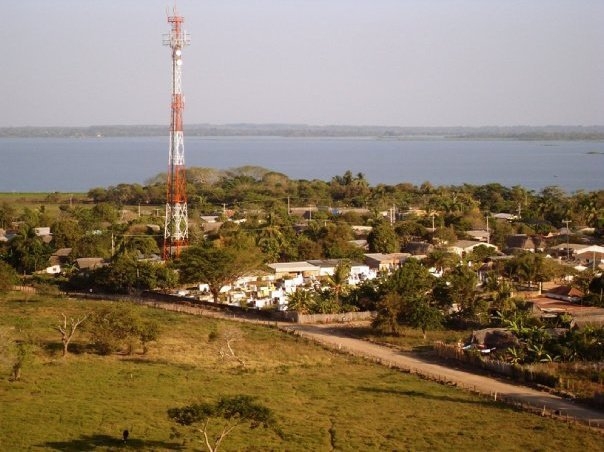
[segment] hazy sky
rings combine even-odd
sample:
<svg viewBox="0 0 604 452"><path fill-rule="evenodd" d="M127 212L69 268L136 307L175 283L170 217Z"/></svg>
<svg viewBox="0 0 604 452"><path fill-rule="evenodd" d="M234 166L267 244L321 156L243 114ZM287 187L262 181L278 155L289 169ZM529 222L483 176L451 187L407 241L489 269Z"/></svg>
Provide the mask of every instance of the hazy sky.
<svg viewBox="0 0 604 452"><path fill-rule="evenodd" d="M604 0L177 0L177 5L193 42L183 53L183 89L186 98L185 123L285 123L420 126L543 125L555 124L578 125L604 124ZM121 124L168 124L170 113L170 50L162 45L162 34L169 32L165 10L175 2L164 0L2 0L0 36L0 126L75 126Z"/></svg>

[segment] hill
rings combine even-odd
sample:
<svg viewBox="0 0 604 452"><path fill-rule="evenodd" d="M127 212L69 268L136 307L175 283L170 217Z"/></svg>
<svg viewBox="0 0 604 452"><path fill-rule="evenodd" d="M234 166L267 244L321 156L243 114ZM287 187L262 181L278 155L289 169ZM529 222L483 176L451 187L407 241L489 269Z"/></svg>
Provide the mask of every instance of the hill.
<svg viewBox="0 0 604 452"><path fill-rule="evenodd" d="M166 410L196 401L214 401L221 395L246 394L254 397L276 413L279 431L237 429L225 441L226 450L400 450L545 449L598 450L602 436L581 427L568 425L515 410L456 389L421 380L416 377L333 352L262 325L252 325L141 308L141 316L157 320L162 326L161 338L146 355L136 348L133 354L96 355L87 346L87 337L83 331L74 339L73 353L60 359L60 337L54 329L62 315L76 316L99 309L104 303L31 297L14 294L0 299L0 333L4 339L28 341L34 349L33 360L25 367L20 382L7 379L10 363L3 359L0 383L0 423L3 433L0 442L2 450L27 450L35 447L58 450L112 450L121 446L121 431L127 428L130 432L129 447L147 450L202 449L197 432L177 429L167 418ZM227 338L238 359L230 359L224 352Z"/></svg>

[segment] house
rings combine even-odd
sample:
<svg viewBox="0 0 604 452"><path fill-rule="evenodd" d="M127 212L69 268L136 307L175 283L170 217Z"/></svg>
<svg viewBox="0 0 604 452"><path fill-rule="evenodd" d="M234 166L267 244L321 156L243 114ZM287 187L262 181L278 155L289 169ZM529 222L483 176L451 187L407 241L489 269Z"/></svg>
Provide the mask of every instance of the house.
<svg viewBox="0 0 604 452"><path fill-rule="evenodd" d="M589 306L584 306L579 304L543 296L530 300L530 302L533 306L533 314L542 317L550 317L559 316L566 313L572 317L571 327L576 327L580 329L589 326L596 327L600 327L604 326L604 308Z"/></svg>
<svg viewBox="0 0 604 452"><path fill-rule="evenodd" d="M59 265L52 265L48 267L47 267L43 270L36 273L55 274L60 274L61 272L61 266Z"/></svg>
<svg viewBox="0 0 604 452"><path fill-rule="evenodd" d="M357 236L365 236L367 235L371 232L373 228L372 226L356 225L352 225L351 227L353 231L353 233Z"/></svg>
<svg viewBox="0 0 604 452"><path fill-rule="evenodd" d="M365 264L371 269L377 270L378 272L385 271L392 271L401 266L411 255L408 253L391 253L387 254L379 253L369 253L365 254Z"/></svg>
<svg viewBox="0 0 604 452"><path fill-rule="evenodd" d="M496 213L492 215L493 218L501 220L510 221L510 222L518 219L519 217L516 215L508 213Z"/></svg>
<svg viewBox="0 0 604 452"><path fill-rule="evenodd" d="M146 227L149 233L155 234L159 234L163 231L161 231L161 226L154 224L146 224Z"/></svg>
<svg viewBox="0 0 604 452"><path fill-rule="evenodd" d="M585 249L592 248L587 245L583 244L563 243L558 245L554 246L549 249L553 254L558 257L571 257L575 256L575 254L579 253L583 253Z"/></svg>
<svg viewBox="0 0 604 452"><path fill-rule="evenodd" d="M51 235L50 227L35 227L34 230L36 236L41 237Z"/></svg>
<svg viewBox="0 0 604 452"><path fill-rule="evenodd" d="M482 242L489 242L490 232L486 230L468 230L470 231L465 231L465 234L473 240L479 241Z"/></svg>
<svg viewBox="0 0 604 452"><path fill-rule="evenodd" d="M96 257L88 258L78 258L75 262L78 269L83 270L93 270L102 266L106 265L103 258Z"/></svg>
<svg viewBox="0 0 604 452"><path fill-rule="evenodd" d="M400 216L402 219L417 218L422 218L426 216L428 214L426 210L417 208L410 207L410 208L405 211L401 212L400 211Z"/></svg>
<svg viewBox="0 0 604 452"><path fill-rule="evenodd" d="M70 263L70 257L72 252L72 248L61 248L52 253L49 259L49 263L51 266L60 265L64 265Z"/></svg>
<svg viewBox="0 0 604 452"><path fill-rule="evenodd" d="M218 231L224 222L218 221L219 217L217 216L200 216L201 220L202 220L201 224L202 228L205 233L214 232Z"/></svg>
<svg viewBox="0 0 604 452"><path fill-rule="evenodd" d="M312 260L306 261L309 263L319 268L318 276L329 276L333 275L337 266L341 261L340 259L321 259L319 260Z"/></svg>
<svg viewBox="0 0 604 452"><path fill-rule="evenodd" d="M347 242L356 247L364 250L368 250L368 243L366 239L361 239L357 240L351 240Z"/></svg>
<svg viewBox="0 0 604 452"><path fill-rule="evenodd" d="M429 254L434 250L434 246L427 242L411 241L406 244L403 248L403 252L409 253L413 256L425 256Z"/></svg>
<svg viewBox="0 0 604 452"><path fill-rule="evenodd" d="M18 230L16 229L11 229L5 230L1 228L0 229L0 242L8 242L10 241L18 235Z"/></svg>
<svg viewBox="0 0 604 452"><path fill-rule="evenodd" d="M558 286L547 290L543 295L548 298L570 302L580 302L584 295L581 291L573 287L564 285L562 286Z"/></svg>
<svg viewBox="0 0 604 452"><path fill-rule="evenodd" d="M452 245L448 247L449 251L458 255L463 256L473 251L476 247L480 246L484 246L492 248L495 250L498 248L495 245L489 244L479 241L463 240L459 240Z"/></svg>
<svg viewBox="0 0 604 452"><path fill-rule="evenodd" d="M581 248L575 251L577 258L584 262L588 266L593 268L598 267L604 262L604 246L592 245Z"/></svg>
<svg viewBox="0 0 604 452"><path fill-rule="evenodd" d="M37 227L33 229L36 236L41 238L43 242L47 244L51 242L52 240L52 236L50 227Z"/></svg>
<svg viewBox="0 0 604 452"><path fill-rule="evenodd" d="M541 244L541 241L533 237L529 236L525 234L515 234L506 236L505 241L506 252L510 253L516 251L527 251L534 252L540 249L539 245Z"/></svg>
<svg viewBox="0 0 604 452"><path fill-rule="evenodd" d="M319 276L320 268L305 261L299 262L273 263L267 265L274 273L276 278L281 278L299 274L303 276L308 277L314 276L315 277Z"/></svg>

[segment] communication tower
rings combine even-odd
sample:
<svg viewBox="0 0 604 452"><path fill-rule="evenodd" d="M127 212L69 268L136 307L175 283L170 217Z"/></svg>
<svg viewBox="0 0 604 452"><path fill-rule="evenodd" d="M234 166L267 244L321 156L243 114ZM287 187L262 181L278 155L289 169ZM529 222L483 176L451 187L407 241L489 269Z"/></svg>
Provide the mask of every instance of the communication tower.
<svg viewBox="0 0 604 452"><path fill-rule="evenodd" d="M174 11L173 15L168 17L168 22L171 26L171 32L163 36L163 44L169 46L172 51L172 91L168 178L167 179L167 196L165 218L163 253L163 259L167 260L180 254L181 248L188 243L188 221L186 187L186 178L184 154L184 143L182 114L184 107L184 98L182 92L182 51L185 46L189 45L190 41L189 35L181 28L185 19Z"/></svg>

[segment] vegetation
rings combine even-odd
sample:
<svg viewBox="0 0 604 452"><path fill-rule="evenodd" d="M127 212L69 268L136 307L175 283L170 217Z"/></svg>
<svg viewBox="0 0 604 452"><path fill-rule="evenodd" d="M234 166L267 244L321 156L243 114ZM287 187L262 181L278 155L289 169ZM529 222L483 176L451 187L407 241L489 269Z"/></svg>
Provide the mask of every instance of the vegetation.
<svg viewBox="0 0 604 452"><path fill-rule="evenodd" d="M136 340L140 342L144 354L148 351L147 343L158 340L160 332L158 322L143 319L138 311L131 304L123 302L118 304L108 305L94 311L86 328L89 333L92 347L100 354L105 355L123 350L130 354L134 352L136 345Z"/></svg>
<svg viewBox="0 0 604 452"><path fill-rule="evenodd" d="M16 271L13 267L6 263L0 260L0 293L5 293L12 289L18 280Z"/></svg>
<svg viewBox="0 0 604 452"><path fill-rule="evenodd" d="M180 272L181 281L188 283L197 283L204 282L208 284L211 293L215 302L219 302L219 294L222 287L233 282L238 278L247 274L258 267L261 262L261 256L258 249L249 241L232 239L224 243L208 243L190 247L183 252L176 265Z"/></svg>
<svg viewBox="0 0 604 452"><path fill-rule="evenodd" d="M203 435L205 445L210 452L217 452L226 436L230 434L233 430L243 424L248 424L251 430L261 426L265 428L272 427L276 424L273 414L270 409L254 401L252 397L245 395L237 395L235 396L223 396L215 403L201 403L189 405L181 408L172 408L168 410L169 418L181 425L187 426L199 424L197 428ZM215 434L210 433L212 429L210 422L214 418L221 418L225 421L222 426L218 428Z"/></svg>
<svg viewBox="0 0 604 452"><path fill-rule="evenodd" d="M207 168L188 168L187 175L190 220L190 245L172 265L156 264L163 237L161 209L154 208L165 201L165 174L158 175L145 183L98 187L75 197L59 194L5 194L0 198L0 228L10 229L11 239L0 243L0 292L10 289L18 272L40 292L85 291L133 294L149 289L170 290L185 284L207 284L215 301L221 301L221 288L270 262L337 258L341 262L333 275L305 285L289 296L289 307L303 313L335 313L358 310L376 310L375 333L395 342L411 328L420 328L423 338L437 336L439 327L449 329L455 334L488 326L504 326L523 315L521 301L515 296L520 291L537 289L542 283L575 275L573 284L584 292L584 304L602 306L602 275L593 270L576 276L570 251L553 260L537 244L531 252L509 249L503 260L494 249L484 245L462 255L451 253L447 246L456 240L470 238L472 229L488 229L490 242L500 249L511 248L505 241L511 233L548 241L548 246L588 242L598 244L604 234L604 191L565 193L557 187L547 187L539 192L497 184L444 186L402 184L370 186L362 173L336 175L330 180L291 180L285 175L250 165L223 171ZM160 332L149 324L143 327L125 313L107 313L103 320L91 316L83 326L93 334L99 351L147 349ZM600 340L598 334L578 338L569 333L550 338L532 329L526 338L520 329L515 357L505 358L527 363L547 359L563 361L598 355L582 344ZM391 274L381 274L377 279L349 287L347 283L351 264L362 260L364 251L353 242L364 239L372 252L399 252L419 242L427 255L420 263L412 259ZM61 275L40 275L54 252L53 261L61 260ZM105 259L97 268L82 268L79 259L89 257ZM569 221L577 229L585 227L588 233L558 233ZM496 219L494 212L519 214L515 220ZM216 228L199 220L202 214L216 217ZM52 238L41 236L35 228L51 226ZM529 327L545 330L552 325L537 322ZM134 329L120 325L120 316ZM100 327L108 322L112 335ZM562 318L557 325L569 326Z"/></svg>
<svg viewBox="0 0 604 452"><path fill-rule="evenodd" d="M201 434L179 429L175 436L174 423L165 413L172 408L207 403L214 408L222 398L232 399L243 393L258 405L268 408L278 422L278 430L235 428L221 444L227 450L242 450L261 447L266 450L426 450L475 449L478 443L483 448L512 450L555 449L597 450L601 444L601 435L583 428L520 412L509 406L485 400L471 394L323 349L297 337L282 334L264 327L146 309L138 314L163 325L163 333L156 345L144 356L139 348L130 355L89 353L89 335L79 334L73 340L70 360L61 359L62 343L53 328L61 314L75 318L104 309L107 303L33 297L27 302L19 295L13 294L0 300L0 336L9 331L13 340L31 338L31 358L18 381L9 381L12 362L0 361L0 386L2 435L0 442L3 450L25 450L36 448L63 450L115 450L123 447L144 450L202 449ZM221 358L211 337L231 328L238 330L242 338L236 351L246 362L245 368ZM213 417L207 427L220 428L223 416ZM123 445L122 432L126 428L130 433L127 444Z"/></svg>

